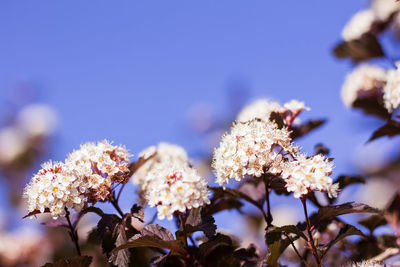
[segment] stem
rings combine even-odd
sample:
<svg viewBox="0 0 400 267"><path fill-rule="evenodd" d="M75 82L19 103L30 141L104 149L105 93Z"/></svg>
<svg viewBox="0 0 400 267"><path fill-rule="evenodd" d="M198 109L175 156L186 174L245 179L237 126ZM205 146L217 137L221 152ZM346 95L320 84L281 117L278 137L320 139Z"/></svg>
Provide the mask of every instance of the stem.
<svg viewBox="0 0 400 267"><path fill-rule="evenodd" d="M293 240L292 240L288 234L284 233L286 237L287 237L291 244L291 245L293 248L295 252L299 258L305 266L308 266L307 262L306 262L300 254L295 245L294 244Z"/></svg>
<svg viewBox="0 0 400 267"><path fill-rule="evenodd" d="M111 202L111 203L117 211L122 218L124 217L124 214L119 206L118 201L117 197L116 199L114 193L113 195L110 202Z"/></svg>
<svg viewBox="0 0 400 267"><path fill-rule="evenodd" d="M65 216L67 220L70 230L69 232L72 240L74 244L76 249L79 256L81 256L81 253L78 241L78 236L77 232L72 225L69 217L70 213L68 209L66 208L65 207L66 214Z"/></svg>
<svg viewBox="0 0 400 267"><path fill-rule="evenodd" d="M318 266L322 266L320 258L318 254L318 252L315 246L314 241L311 230L311 225L308 215L306 204L306 200L305 198L301 198L302 203L303 205L306 223L306 227L309 237L309 238L308 242L312 249L312 253L313 253L315 259Z"/></svg>
<svg viewBox="0 0 400 267"><path fill-rule="evenodd" d="M188 248L187 236L186 225L186 216L184 214L180 213L179 218L180 216L181 225L183 230L185 245L186 248Z"/></svg>
<svg viewBox="0 0 400 267"><path fill-rule="evenodd" d="M116 200L118 202L123 189L124 189L124 188L126 184L125 182L124 185L123 183L118 193Z"/></svg>
<svg viewBox="0 0 400 267"><path fill-rule="evenodd" d="M267 212L266 217L267 229L272 226L273 216L272 218L270 203L270 195L269 191L270 185L270 179L268 178L264 178L264 182L265 186L266 196Z"/></svg>

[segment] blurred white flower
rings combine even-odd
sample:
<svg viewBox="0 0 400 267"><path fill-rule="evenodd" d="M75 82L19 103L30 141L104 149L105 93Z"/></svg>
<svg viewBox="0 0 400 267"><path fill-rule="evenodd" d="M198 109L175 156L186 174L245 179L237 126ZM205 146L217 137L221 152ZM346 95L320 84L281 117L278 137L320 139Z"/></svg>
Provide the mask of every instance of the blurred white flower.
<svg viewBox="0 0 400 267"><path fill-rule="evenodd" d="M17 114L16 121L16 126L28 136L33 138L38 137L47 137L53 134L57 127L58 122L58 118L55 111L50 106L42 104L33 104L26 106Z"/></svg>
<svg viewBox="0 0 400 267"><path fill-rule="evenodd" d="M396 63L397 68L388 70L387 75L387 82L383 89L383 98L386 109L390 112L391 112L398 107L399 107L400 103L400 71L399 66L400 68L400 62Z"/></svg>
<svg viewBox="0 0 400 267"><path fill-rule="evenodd" d="M148 160L133 174L132 179L133 183L139 185L147 201L151 207L157 206L158 218L171 220L175 211L184 212L189 209L199 207L210 203L209 198L209 192L206 182L191 165L188 158L185 150L181 147L176 145L162 142L164 143L159 143L157 147L153 146L142 151L139 155L140 159Z"/></svg>
<svg viewBox="0 0 400 267"><path fill-rule="evenodd" d="M368 91L383 87L386 81L386 71L380 67L367 64L362 64L358 66L347 75L344 83L341 90L341 97L343 102L347 107L351 107L355 100L357 99L359 92L364 91Z"/></svg>
<svg viewBox="0 0 400 267"><path fill-rule="evenodd" d="M10 164L20 156L26 151L27 140L26 140L25 136L21 130L15 127L7 127L0 129L0 165L6 165Z"/></svg>
<svg viewBox="0 0 400 267"><path fill-rule="evenodd" d="M185 165L189 164L189 159L185 150L181 147L177 145L171 144L164 142L160 142L156 148L156 146L152 146L145 149L139 153L139 157L147 161L140 167L140 168L136 170L132 177L132 182L135 184L140 186L141 190L147 190L148 185L153 177L154 176L149 176L149 172L160 164L164 165L165 163L178 164L185 166Z"/></svg>
<svg viewBox="0 0 400 267"><path fill-rule="evenodd" d="M243 108L240 112L237 117L237 121L242 122L244 122L252 120L256 118L264 120L269 120L269 115L270 117L271 112L280 110L282 108L280 104L277 102L266 99L259 99L252 102Z"/></svg>
<svg viewBox="0 0 400 267"><path fill-rule="evenodd" d="M271 211L273 218L273 224L278 227L286 225L295 225L302 217L302 215L297 208L292 205L285 205L281 204L283 205L277 205L273 207Z"/></svg>
<svg viewBox="0 0 400 267"><path fill-rule="evenodd" d="M372 24L377 20L377 16L376 15L372 9L365 9L367 10L362 10L358 12L350 19L345 26L342 31L342 37L345 41L349 41L360 38L362 35L370 31Z"/></svg>
<svg viewBox="0 0 400 267"><path fill-rule="evenodd" d="M151 207L157 206L158 218L172 220L174 212L184 212L193 208L197 208L210 203L209 197L210 193L207 187L206 181L198 175L196 171L188 165L179 164L175 165L170 163L164 162L151 169L148 175L150 176L149 180L151 181L145 193L145 196L148 202Z"/></svg>
<svg viewBox="0 0 400 267"><path fill-rule="evenodd" d="M400 9L400 2L399 2L395 0L373 0L371 5L372 9L376 15L379 19L385 21L394 13L399 11Z"/></svg>
<svg viewBox="0 0 400 267"><path fill-rule="evenodd" d="M41 232L32 228L24 227L11 232L0 232L0 262L6 266L38 266L44 263L42 262L48 260L51 252L51 248L50 244L42 234Z"/></svg>
<svg viewBox="0 0 400 267"><path fill-rule="evenodd" d="M379 177L377 177L368 179L366 184L360 187L354 197L359 202L367 204L373 207L381 209L385 208L393 197L396 192L396 188L391 182ZM371 196L375 196L372 199Z"/></svg>

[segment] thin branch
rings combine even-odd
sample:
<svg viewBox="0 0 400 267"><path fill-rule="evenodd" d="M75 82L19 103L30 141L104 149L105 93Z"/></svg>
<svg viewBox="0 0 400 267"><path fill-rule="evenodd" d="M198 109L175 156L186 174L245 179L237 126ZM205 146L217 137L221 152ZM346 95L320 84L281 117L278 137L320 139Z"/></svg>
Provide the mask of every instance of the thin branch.
<svg viewBox="0 0 400 267"><path fill-rule="evenodd" d="M318 266L322 266L320 258L318 254L318 252L315 245L311 230L311 225L308 215L306 204L306 198L301 198L301 199L303 206L306 223L306 227L309 237L309 238L308 242L312 249L312 253L313 253L315 259Z"/></svg>
<svg viewBox="0 0 400 267"><path fill-rule="evenodd" d="M266 198L267 212L265 217L264 215L265 219L266 217L267 229L271 226L272 226L273 216L272 218L270 203L270 195L269 191L270 185L270 178L268 177L266 178L264 178L265 189L266 193Z"/></svg>
<svg viewBox="0 0 400 267"><path fill-rule="evenodd" d="M114 194L113 194L111 199L110 202L117 211L122 218L125 216L120 207L119 208L118 200L116 199Z"/></svg>
<svg viewBox="0 0 400 267"><path fill-rule="evenodd" d="M299 258L305 266L308 266L307 262L306 262L300 254L295 245L293 241L289 235L285 233L284 234L288 239L290 241L291 245L293 248L295 252Z"/></svg>
<svg viewBox="0 0 400 267"><path fill-rule="evenodd" d="M70 215L69 209L65 208L66 214L65 216L67 220L69 228L69 232L72 240L74 244L76 249L79 256L81 256L81 252L78 241L78 236L77 232L71 223L69 215Z"/></svg>

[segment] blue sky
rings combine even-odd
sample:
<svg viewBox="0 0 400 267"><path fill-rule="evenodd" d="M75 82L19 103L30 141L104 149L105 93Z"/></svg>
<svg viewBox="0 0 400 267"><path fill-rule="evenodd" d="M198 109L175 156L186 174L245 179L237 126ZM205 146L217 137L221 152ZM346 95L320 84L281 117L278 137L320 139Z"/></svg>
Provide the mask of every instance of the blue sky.
<svg viewBox="0 0 400 267"><path fill-rule="evenodd" d="M366 1L356 0L315 1L308 0L266 1L211 0L195 1L172 0L164 1L20 1L2 0L0 6L0 109L5 112L8 97L20 81L36 84L39 89L36 99L52 105L59 114L61 123L52 157L56 160L63 160L66 154L83 142L99 140L106 138L125 145L136 155L143 147L163 141L175 142L187 148L190 154L195 154L199 137L187 130L187 111L195 104L203 103L213 106L217 117L226 118L229 113L227 90L232 84L240 84L247 88L250 98L267 96L283 102L293 98L304 100L311 109L303 118L322 117L329 120L327 125L300 142L306 151L311 152L315 143L322 142L331 148L336 166L335 173L354 171L354 151L367 140L371 132L380 122L345 109L340 99L340 88L346 73L352 68L349 62L335 60L330 50L340 39L341 29L353 13L367 5Z"/></svg>

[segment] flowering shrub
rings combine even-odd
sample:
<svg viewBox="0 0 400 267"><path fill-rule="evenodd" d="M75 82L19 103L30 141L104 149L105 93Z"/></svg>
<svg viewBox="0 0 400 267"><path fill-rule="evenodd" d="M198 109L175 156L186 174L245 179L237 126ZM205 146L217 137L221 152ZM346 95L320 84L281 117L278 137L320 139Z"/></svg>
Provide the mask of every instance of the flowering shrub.
<svg viewBox="0 0 400 267"><path fill-rule="evenodd" d="M162 142L140 152L135 160L124 146L115 145L106 140L95 143L86 143L67 155L64 162L47 161L26 186L23 194L27 204L26 217L35 218L51 216L44 224L50 229L62 229L67 231L76 257L62 257L54 251L54 260L47 256L47 266L226 266L285 266L295 264L301 266L383 266L387 261L400 255L400 193L394 194L389 202L379 209L372 205L343 201L341 193L353 185L366 183L373 174L385 177L398 176L399 159L377 171L360 175L333 175L334 161L327 146L316 144L314 153L305 153L296 141L324 124L326 120L316 119L304 122L300 118L303 112L312 110L301 101L293 100L283 104L267 99L258 99L243 108L222 136L211 156L202 162L213 175L208 175L190 159L184 148L178 145ZM387 62L390 57L386 55L379 39L382 34L392 32L395 36L400 33L400 3L389 0L372 0L370 8L358 12L351 18L342 31L343 40L333 50L338 58L350 58L356 65L345 79L341 91L343 103L347 108L355 108L384 120L385 124L374 132L369 141L385 136L392 137L400 134L400 124L397 112L400 105L400 62L391 62L391 67L385 67L379 60ZM23 264L17 260L29 261L29 257L17 249L8 254L6 242L26 243L27 251L35 255L46 254L33 243L44 244L47 250L59 237L59 251L67 247L64 236L50 232L46 238L38 237L27 242L19 235L3 234L0 226L0 265L17 266ZM28 140L35 140L48 136L47 126L22 112L16 124L30 134ZM276 204L271 197L285 198L294 211L301 210L302 219L296 223L282 223L274 211ZM220 212L237 212L243 219L242 232L233 233L221 228L215 218ZM0 147L19 146L18 137L14 128L0 133ZM26 149L22 145L10 159L0 156L0 167L6 169L18 162ZM122 194L129 181L136 186L137 194L127 197ZM96 226L91 230L84 227L84 220L92 215L96 216ZM175 232L160 225L172 220L176 226ZM131 209L121 209L120 200L131 201ZM349 214L363 214L363 218L342 217ZM284 217L290 217L289 212L281 211ZM35 112L46 112L36 106ZM39 264L36 257L32 257L35 264ZM375 59L374 64L365 61ZM146 215L153 212L152 218Z"/></svg>

